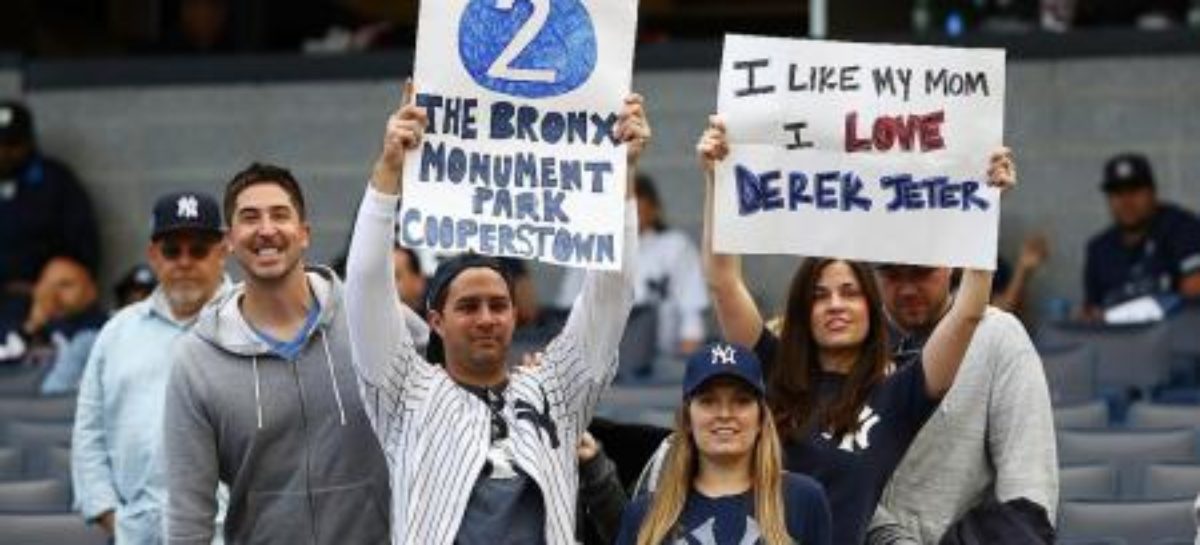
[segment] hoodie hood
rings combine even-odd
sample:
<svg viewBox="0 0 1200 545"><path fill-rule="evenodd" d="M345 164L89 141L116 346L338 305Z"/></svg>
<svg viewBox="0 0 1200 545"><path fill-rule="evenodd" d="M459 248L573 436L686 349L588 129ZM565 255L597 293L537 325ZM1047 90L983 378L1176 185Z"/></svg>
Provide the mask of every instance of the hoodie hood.
<svg viewBox="0 0 1200 545"><path fill-rule="evenodd" d="M202 311L193 330L200 338L226 352L243 357L264 357L272 354L271 346L256 334L240 310L240 302L245 290L245 282L239 282L224 292ZM331 270L322 266L307 266L305 270L310 288L320 306L320 313L316 327L308 333L306 343L311 341L311 337L330 328L341 307L341 282Z"/></svg>

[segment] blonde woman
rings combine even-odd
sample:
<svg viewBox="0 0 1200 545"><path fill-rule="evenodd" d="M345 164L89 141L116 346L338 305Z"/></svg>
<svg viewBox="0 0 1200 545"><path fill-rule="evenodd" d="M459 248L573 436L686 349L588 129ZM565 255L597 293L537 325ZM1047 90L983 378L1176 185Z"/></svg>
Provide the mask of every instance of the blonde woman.
<svg viewBox="0 0 1200 545"><path fill-rule="evenodd" d="M670 545L696 543L708 545L829 545L831 541L831 516L823 488L812 478L783 472L778 435L766 403L764 383L760 363L750 351L732 344L714 344L689 357L684 379L683 403L676 416L675 432L653 496L641 496L627 506L616 543L620 545Z"/></svg>

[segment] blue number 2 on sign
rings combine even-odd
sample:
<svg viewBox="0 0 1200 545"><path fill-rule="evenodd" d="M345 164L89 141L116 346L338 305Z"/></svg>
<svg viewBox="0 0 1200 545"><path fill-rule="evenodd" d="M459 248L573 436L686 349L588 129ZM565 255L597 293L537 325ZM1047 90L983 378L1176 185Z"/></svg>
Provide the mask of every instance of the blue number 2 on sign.
<svg viewBox="0 0 1200 545"><path fill-rule="evenodd" d="M596 36L591 19L581 0L470 0L460 22L458 41L459 54L464 66L476 82L489 90L525 98L541 98L561 95L579 87L588 79L595 68L597 56Z"/></svg>

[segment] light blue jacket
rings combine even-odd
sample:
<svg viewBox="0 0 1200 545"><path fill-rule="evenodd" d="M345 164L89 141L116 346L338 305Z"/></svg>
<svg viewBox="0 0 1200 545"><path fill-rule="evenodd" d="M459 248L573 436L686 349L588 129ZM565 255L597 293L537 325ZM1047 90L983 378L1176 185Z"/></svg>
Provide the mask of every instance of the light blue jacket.
<svg viewBox="0 0 1200 545"><path fill-rule="evenodd" d="M165 391L172 364L168 358L171 346L195 321L179 322L173 319L161 290L156 290L148 299L121 309L101 330L90 355L79 391L72 446L72 477L79 507L87 521L113 509L116 517L115 539L122 545L157 545L163 543L161 513L166 501L166 486L157 457L160 448Z"/></svg>

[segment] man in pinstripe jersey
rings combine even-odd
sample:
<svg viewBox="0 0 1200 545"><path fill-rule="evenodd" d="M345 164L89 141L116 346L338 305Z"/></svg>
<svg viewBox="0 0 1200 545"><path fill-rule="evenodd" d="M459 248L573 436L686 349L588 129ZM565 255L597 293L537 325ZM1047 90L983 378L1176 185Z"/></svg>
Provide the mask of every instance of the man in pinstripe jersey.
<svg viewBox="0 0 1200 545"><path fill-rule="evenodd" d="M632 303L637 235L636 205L627 196L622 271L590 272L562 333L546 347L540 366L510 372L505 363L515 321L512 281L494 258L464 255L441 264L431 283L427 301L433 347L441 346L445 365L430 365L414 349L395 295L390 254L405 151L420 146L427 113L411 101L411 83L406 100L388 121L383 147L358 214L348 262L346 292L353 358L367 412L388 458L393 492L393 544L554 544L574 543L578 470L575 448L603 389L610 383L617 364L616 353ZM628 145L629 179L650 134L639 95L628 96L614 136Z"/></svg>

